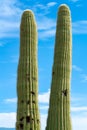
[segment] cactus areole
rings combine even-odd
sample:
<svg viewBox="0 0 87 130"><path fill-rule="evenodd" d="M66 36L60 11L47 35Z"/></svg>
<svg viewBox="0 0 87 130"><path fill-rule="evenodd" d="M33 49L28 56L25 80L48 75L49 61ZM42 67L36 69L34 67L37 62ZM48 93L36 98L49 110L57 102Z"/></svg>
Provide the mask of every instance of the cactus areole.
<svg viewBox="0 0 87 130"><path fill-rule="evenodd" d="M72 47L72 40L71 23L71 17L69 7L66 5L64 4L59 7L57 23L56 30L55 46L54 55L54 60L52 76L51 90L50 95L49 107L48 112L48 116L47 121L46 130L69 130L73 129L71 127L70 108L70 87L71 71Z"/></svg>
<svg viewBox="0 0 87 130"><path fill-rule="evenodd" d="M17 104L17 117L16 126L16 130L40 130L40 119L39 115L38 100L38 77L37 60L37 31L36 24L35 20L34 15L31 10L28 10L24 11L22 16L20 28L20 54L18 68L17 85L17 95L18 99Z"/></svg>

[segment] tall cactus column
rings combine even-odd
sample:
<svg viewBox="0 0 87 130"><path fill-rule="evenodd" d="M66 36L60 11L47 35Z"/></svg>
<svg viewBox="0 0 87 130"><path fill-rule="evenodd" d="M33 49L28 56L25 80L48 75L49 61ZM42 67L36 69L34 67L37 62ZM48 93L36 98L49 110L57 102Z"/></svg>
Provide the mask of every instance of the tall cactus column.
<svg viewBox="0 0 87 130"><path fill-rule="evenodd" d="M70 11L67 5L64 4L59 7L58 16L57 24L56 29L55 49L54 56L54 60L52 76L52 80L51 89L50 98L48 114L46 130L69 130L73 129L71 127L70 110L70 85L71 71L71 67L72 49L72 44L71 21Z"/></svg>
<svg viewBox="0 0 87 130"><path fill-rule="evenodd" d="M17 117L16 126L16 130L40 130L40 119L39 115L38 100L38 77L37 60L37 31L36 24L35 20L34 15L30 10L25 10L27 11L24 11L22 16L20 28L20 53L18 69L17 86L17 94L18 98L17 109Z"/></svg>

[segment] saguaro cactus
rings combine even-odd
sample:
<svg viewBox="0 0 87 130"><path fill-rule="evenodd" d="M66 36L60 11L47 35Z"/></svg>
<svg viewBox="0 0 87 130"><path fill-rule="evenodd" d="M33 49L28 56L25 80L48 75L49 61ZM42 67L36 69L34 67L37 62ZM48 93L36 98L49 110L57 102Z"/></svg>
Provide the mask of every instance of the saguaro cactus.
<svg viewBox="0 0 87 130"><path fill-rule="evenodd" d="M64 4L59 7L58 16L56 31L55 47L54 60L52 76L52 80L51 89L50 98L48 114L46 130L71 130L71 126L70 111L70 86L71 68L71 57L72 43L71 22L70 11L68 6Z"/></svg>
<svg viewBox="0 0 87 130"><path fill-rule="evenodd" d="M24 11L22 16L20 28L20 53L18 69L17 86L17 94L18 98L17 109L17 115L16 130L40 130L40 119L39 115L38 100L38 77L37 60L37 31L36 24L35 20L34 15L31 10L27 10L25 11Z"/></svg>

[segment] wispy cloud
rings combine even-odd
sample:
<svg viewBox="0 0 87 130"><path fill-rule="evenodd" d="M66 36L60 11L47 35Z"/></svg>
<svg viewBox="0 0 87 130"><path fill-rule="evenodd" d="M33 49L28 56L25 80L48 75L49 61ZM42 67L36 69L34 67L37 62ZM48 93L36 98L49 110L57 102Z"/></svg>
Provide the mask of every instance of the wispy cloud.
<svg viewBox="0 0 87 130"><path fill-rule="evenodd" d="M43 4L39 3L34 5L33 8L34 9L36 10L38 8L43 10L47 10L52 7L58 4L56 3L58 2L50 2L46 4Z"/></svg>
<svg viewBox="0 0 87 130"><path fill-rule="evenodd" d="M55 20L48 18L46 16L42 17L41 18L43 19L40 19L40 16L38 19L37 17L38 30L48 30L53 28L57 25L56 24ZM50 23L50 24L49 25L49 23Z"/></svg>
<svg viewBox="0 0 87 130"><path fill-rule="evenodd" d="M12 0L14 1L8 0L10 1L4 0L2 1L0 1L0 5L2 5L0 9L0 19L1 17L0 22L0 26L1 24L0 29L0 38L7 37L17 37L18 35L17 31L18 32L19 23L20 15L22 11L17 5L18 1L19 0Z"/></svg>
<svg viewBox="0 0 87 130"><path fill-rule="evenodd" d="M87 82L87 74L85 74L83 73L83 69L76 65L72 65L72 69L76 71L81 72L80 74L81 80L81 82Z"/></svg>
<svg viewBox="0 0 87 130"><path fill-rule="evenodd" d="M2 0L4 1L0 1L0 5L2 5L0 9L0 18L1 16L0 23L0 38L9 37L19 37L19 33L20 19L21 15L23 11L18 5L18 1L16 0L7 2L7 0ZM46 15L47 12L50 12L49 9L50 8L58 4L56 3L58 2L50 2L44 5L45 4L37 4L33 6L30 6L30 10L31 9L35 12L37 24L38 26L39 35L39 39L52 37L55 36L56 28L56 22L55 18L48 18ZM73 34L87 34L87 20L82 20L84 21L79 21L73 22L72 26L73 28ZM43 13L39 13L41 12L39 9L43 10ZM1 47L2 45L2 44L0 45Z"/></svg>
<svg viewBox="0 0 87 130"><path fill-rule="evenodd" d="M55 30L56 25L56 21L50 18L48 18L45 16L42 17L41 15L38 19L37 17L37 22L39 34L39 38L41 38L39 39L51 37L55 35L55 32L56 28ZM49 23L50 23L50 24L49 25Z"/></svg>
<svg viewBox="0 0 87 130"><path fill-rule="evenodd" d="M40 106L40 110L48 110L49 106L47 105L43 105L45 106Z"/></svg>
<svg viewBox="0 0 87 130"><path fill-rule="evenodd" d="M18 56L11 56L11 61L10 62L14 63L18 63Z"/></svg>
<svg viewBox="0 0 87 130"><path fill-rule="evenodd" d="M4 102L7 103L17 103L17 98L13 98L9 99L5 99Z"/></svg>
<svg viewBox="0 0 87 130"><path fill-rule="evenodd" d="M73 33L76 34L87 34L87 20L81 20L83 21L79 21L73 22L72 26L73 28Z"/></svg>
<svg viewBox="0 0 87 130"><path fill-rule="evenodd" d="M85 112L86 111L87 113L87 107L85 106L81 107L71 107L71 111L74 112L78 112L82 111Z"/></svg>
<svg viewBox="0 0 87 130"><path fill-rule="evenodd" d="M79 94L79 96L77 93L75 96L74 94L71 98L71 102L75 102L74 103L76 102L85 101L86 98L87 97Z"/></svg>
<svg viewBox="0 0 87 130"><path fill-rule="evenodd" d="M75 2L80 1L78 0L70 0L68 1Z"/></svg>
<svg viewBox="0 0 87 130"><path fill-rule="evenodd" d="M87 74L83 74L81 75L82 77L82 82L85 82L83 83L87 82Z"/></svg>
<svg viewBox="0 0 87 130"><path fill-rule="evenodd" d="M87 75L85 75L84 78L85 81L87 81Z"/></svg>
<svg viewBox="0 0 87 130"><path fill-rule="evenodd" d="M39 32L39 38L41 39L44 38L42 39L46 38L50 38L54 36L55 32L55 30L54 29L50 29L50 30Z"/></svg>
<svg viewBox="0 0 87 130"><path fill-rule="evenodd" d="M10 1L6 0L2 0L4 1L0 1L1 8L0 9L0 18L1 16L3 17L7 17L11 16L9 17L14 16L18 16L18 15L21 11L22 10L15 5L20 2L17 0L12 0L14 1L8 0Z"/></svg>
<svg viewBox="0 0 87 130"><path fill-rule="evenodd" d="M73 70L81 72L83 70L81 68L75 65L72 65L72 68Z"/></svg>
<svg viewBox="0 0 87 130"><path fill-rule="evenodd" d="M81 107L83 106L78 106L76 107L71 107L71 112L74 112L72 113L77 112L87 112L87 107L85 106ZM45 106L40 106L40 110L48 110L49 106L50 105L43 105Z"/></svg>
<svg viewBox="0 0 87 130"><path fill-rule="evenodd" d="M38 20L37 19L39 34L39 38L43 38L54 37L55 36L56 28L56 20L54 19L55 20L51 19L46 19L46 18L42 20L44 21L43 23L41 19L40 21ZM87 34L87 20L83 20L81 21L77 21L72 23L72 30L73 34L77 35L78 33L78 35L81 34ZM49 24L50 23L52 24Z"/></svg>
<svg viewBox="0 0 87 130"><path fill-rule="evenodd" d="M57 2L50 2L46 5L49 7L51 7L57 5Z"/></svg>
<svg viewBox="0 0 87 130"><path fill-rule="evenodd" d="M14 63L18 63L18 56L11 56L8 61L7 59L5 60L1 60L0 63L3 64Z"/></svg>
<svg viewBox="0 0 87 130"><path fill-rule="evenodd" d="M47 18L46 20L46 17L43 19L37 20L39 33L39 38L46 38L55 36L56 28L56 21L57 20L53 19L48 18L50 19ZM87 34L87 20L83 20L81 21L77 21L72 23L72 30L73 34L77 34L75 35L79 34L77 35L82 34ZM42 22L43 21L45 22ZM50 23L52 24L49 24Z"/></svg>
<svg viewBox="0 0 87 130"><path fill-rule="evenodd" d="M4 47L5 43L1 42L0 45L0 47Z"/></svg>
<svg viewBox="0 0 87 130"><path fill-rule="evenodd" d="M21 15L23 11L22 10L18 5L18 1L16 0L7 2L7 0L2 0L4 1L0 1L0 5L2 5L0 9L0 18L1 16L0 25L1 25L0 28L0 38L9 37L19 37L19 33L20 19ZM41 4L37 4L33 6L30 7L30 9L35 10L34 13L35 11L38 26L38 30L42 32L39 33L39 38L53 36L55 33L55 29L54 29L56 24L55 20L51 18L47 18L49 17L45 16L45 12L47 13L49 9L50 8L58 4L56 3L58 2L50 2L45 5ZM40 13L39 9L43 9L44 10L43 13ZM38 10L39 12L38 14Z"/></svg>

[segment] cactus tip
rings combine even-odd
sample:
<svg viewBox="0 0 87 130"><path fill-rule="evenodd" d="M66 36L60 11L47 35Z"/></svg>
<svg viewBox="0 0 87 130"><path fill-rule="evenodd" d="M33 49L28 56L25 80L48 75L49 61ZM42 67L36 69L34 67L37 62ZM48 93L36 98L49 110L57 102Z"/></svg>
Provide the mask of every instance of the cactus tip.
<svg viewBox="0 0 87 130"><path fill-rule="evenodd" d="M70 16L70 10L68 5L66 4L61 4L59 7L59 11L57 12L61 13L66 11Z"/></svg>
<svg viewBox="0 0 87 130"><path fill-rule="evenodd" d="M32 11L32 10L27 9L25 10L24 11L22 15L22 17L25 17L26 15L30 17L34 17L34 15Z"/></svg>
<svg viewBox="0 0 87 130"><path fill-rule="evenodd" d="M62 4L58 7L60 8L64 8L69 9L68 5L66 4Z"/></svg>

